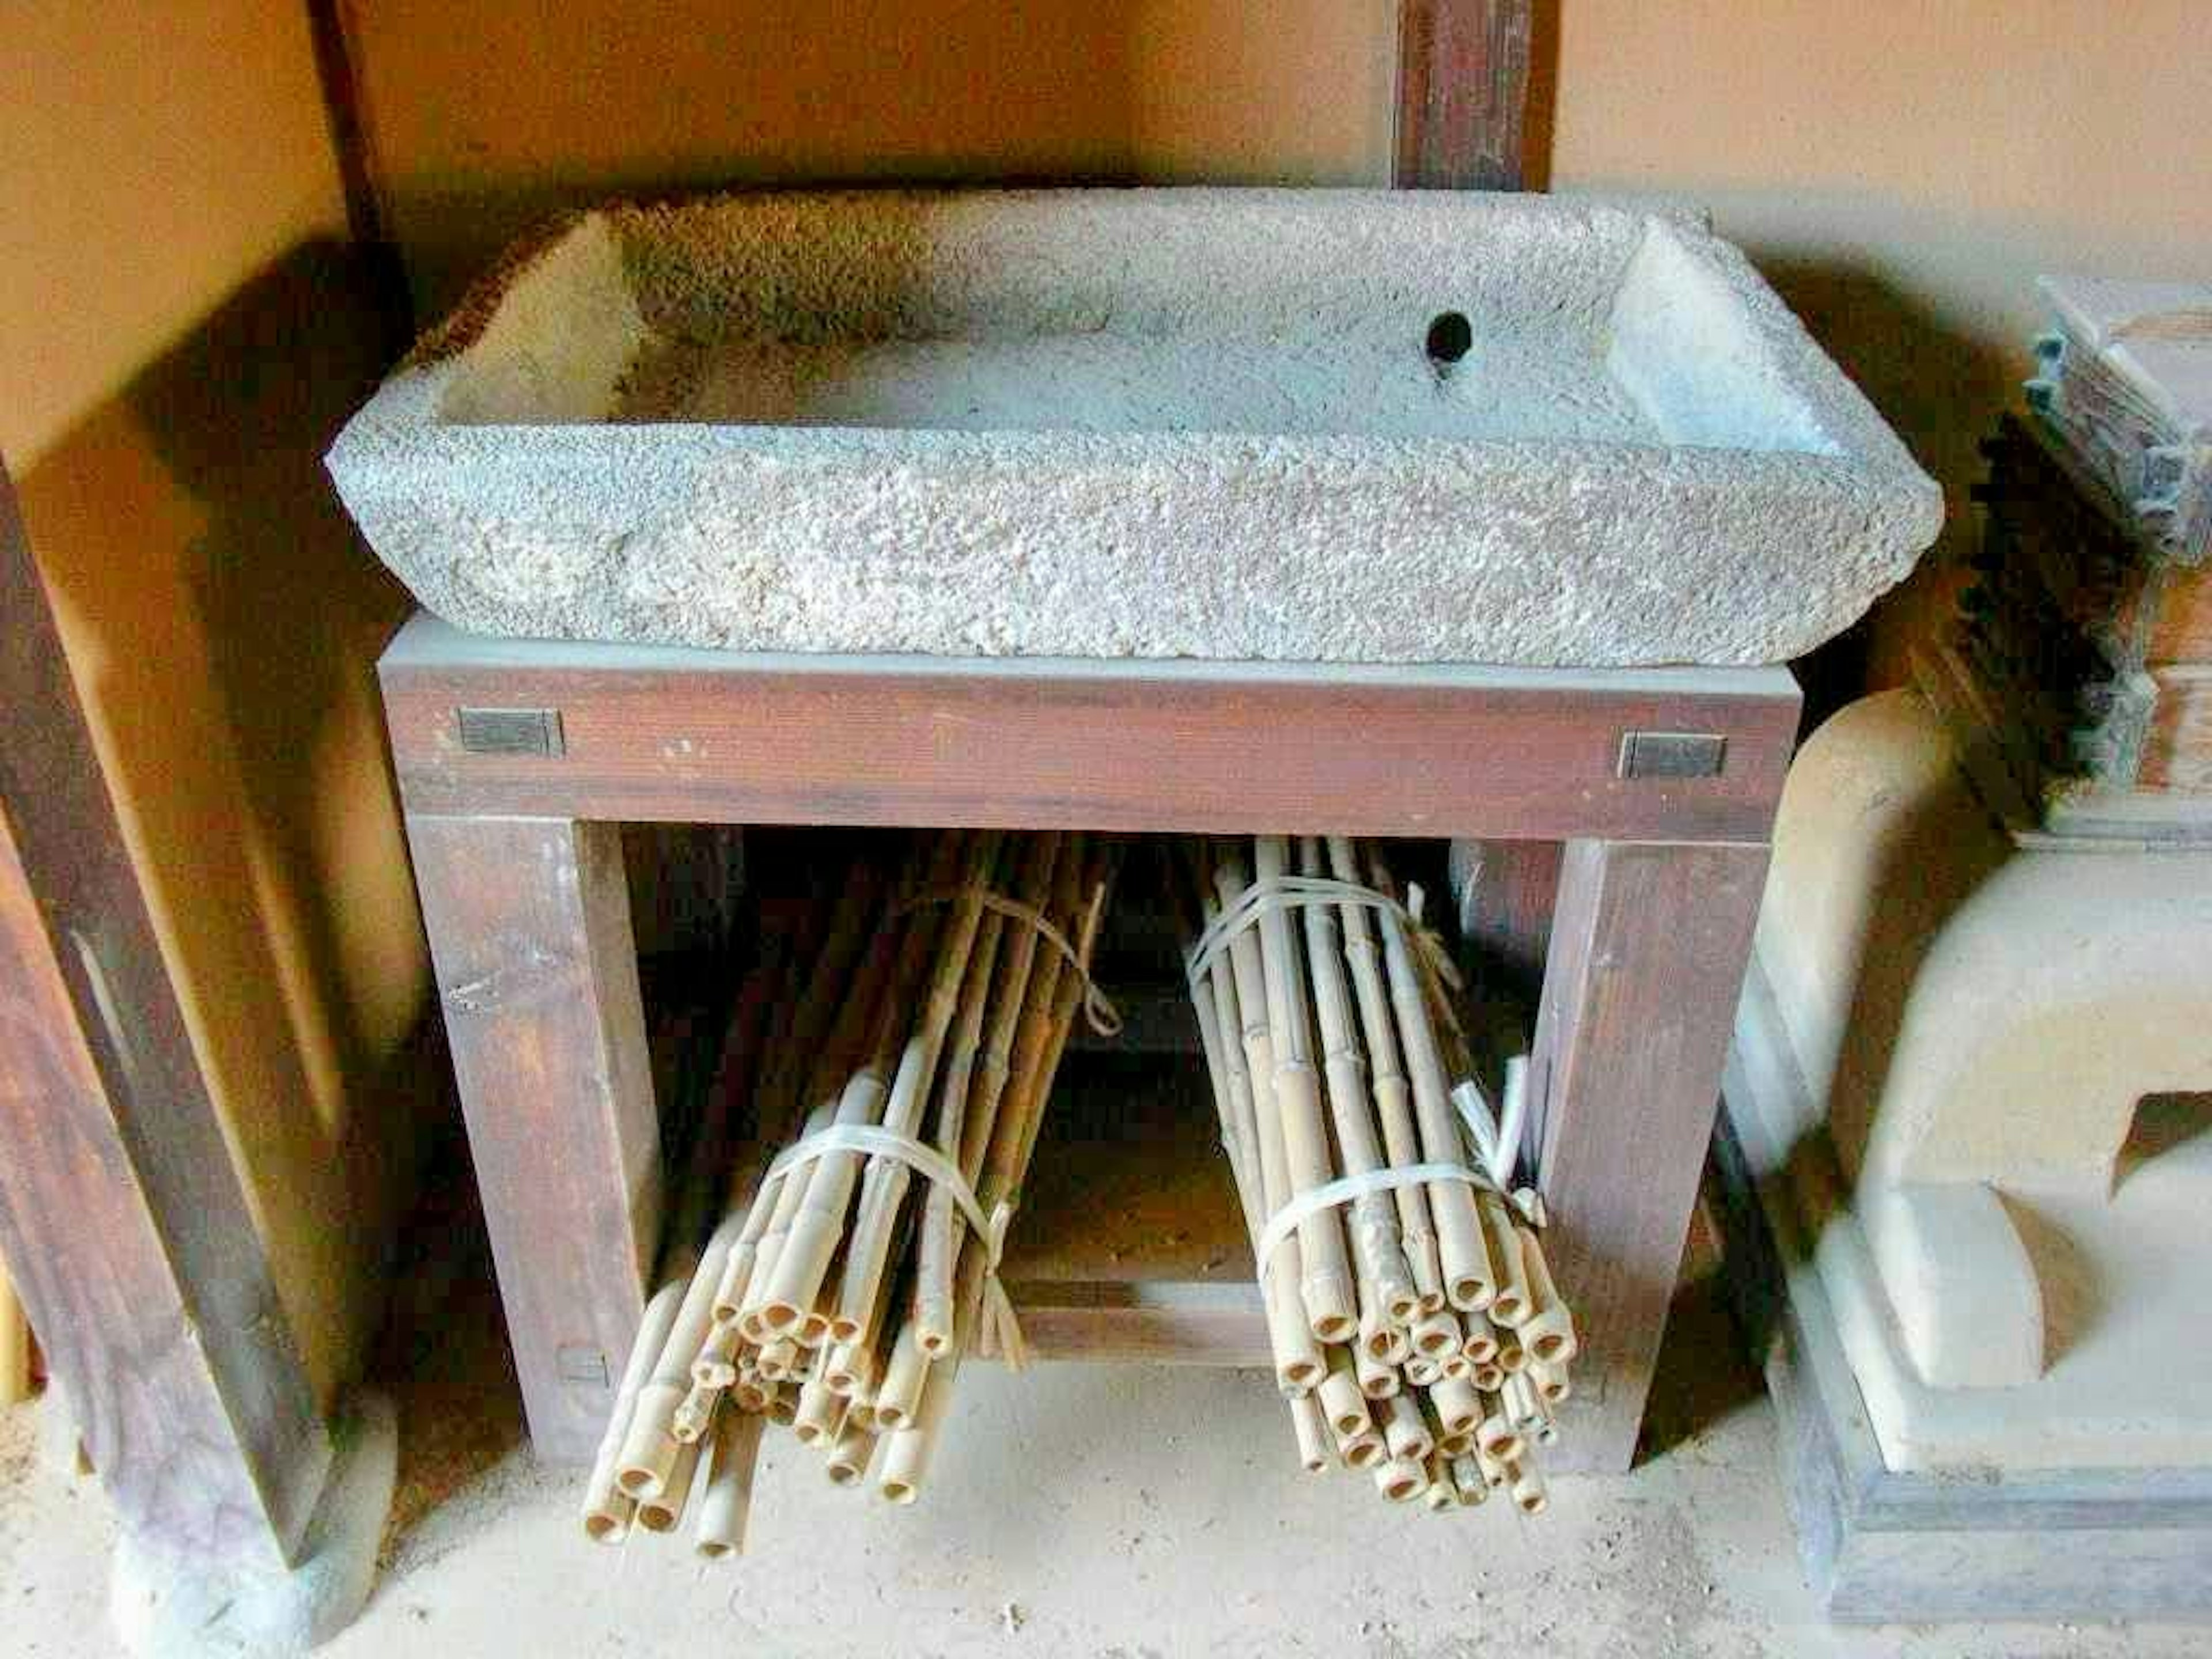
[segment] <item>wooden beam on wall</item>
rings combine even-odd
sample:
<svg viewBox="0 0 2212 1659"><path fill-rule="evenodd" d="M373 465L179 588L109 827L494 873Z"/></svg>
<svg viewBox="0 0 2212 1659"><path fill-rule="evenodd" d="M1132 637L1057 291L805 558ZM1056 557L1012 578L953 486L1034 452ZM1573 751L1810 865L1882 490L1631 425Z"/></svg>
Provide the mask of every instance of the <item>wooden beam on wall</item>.
<svg viewBox="0 0 2212 1659"><path fill-rule="evenodd" d="M1399 187L1510 190L1542 187L1548 177L1550 65L1556 40L1556 0L1401 0L1399 28L1399 71L1394 181Z"/></svg>
<svg viewBox="0 0 2212 1659"><path fill-rule="evenodd" d="M137 1538L173 1554L276 1564L295 1559L327 1473L332 1451L153 927L4 469L0 467L0 1251L119 1519Z"/></svg>

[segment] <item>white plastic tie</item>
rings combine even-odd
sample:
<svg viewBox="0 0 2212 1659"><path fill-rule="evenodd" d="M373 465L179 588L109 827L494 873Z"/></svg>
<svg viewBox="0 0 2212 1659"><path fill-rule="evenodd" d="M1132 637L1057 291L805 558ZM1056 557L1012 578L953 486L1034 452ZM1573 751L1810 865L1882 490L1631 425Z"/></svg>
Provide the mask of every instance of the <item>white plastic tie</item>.
<svg viewBox="0 0 2212 1659"><path fill-rule="evenodd" d="M902 915L932 906L975 899L985 909L1028 926L1065 960L1080 979L1085 991L1082 1004L1085 1019L1096 1034L1105 1038L1120 1034L1124 1019L1110 998L1091 975L1087 959L1073 942L1042 911L987 887L974 884L922 894L897 906L893 914ZM1094 890L1090 908L1095 910L1103 901L1103 887Z"/></svg>

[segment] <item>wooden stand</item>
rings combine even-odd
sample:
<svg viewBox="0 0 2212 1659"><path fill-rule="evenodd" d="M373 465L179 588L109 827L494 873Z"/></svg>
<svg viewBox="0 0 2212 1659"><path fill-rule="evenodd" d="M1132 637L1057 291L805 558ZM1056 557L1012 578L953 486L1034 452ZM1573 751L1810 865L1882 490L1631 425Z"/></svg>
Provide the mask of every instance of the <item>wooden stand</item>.
<svg viewBox="0 0 2212 1659"><path fill-rule="evenodd" d="M1554 1221L1553 1267L1586 1334L1565 1443L1584 1470L1629 1465L1707 1141L1799 701L1783 669L1609 671L774 656L476 639L418 616L387 650L380 671L416 872L533 1438L543 1456L590 1460L641 1310L661 1212L655 1115L619 831L631 821L1398 836L1564 844L1531 1073L1532 1138ZM1041 1356L1266 1364L1266 1332L1227 1170L1212 1141L1194 1056L1188 1062L1199 1109L1148 1136L1044 1146L1006 1273Z"/></svg>

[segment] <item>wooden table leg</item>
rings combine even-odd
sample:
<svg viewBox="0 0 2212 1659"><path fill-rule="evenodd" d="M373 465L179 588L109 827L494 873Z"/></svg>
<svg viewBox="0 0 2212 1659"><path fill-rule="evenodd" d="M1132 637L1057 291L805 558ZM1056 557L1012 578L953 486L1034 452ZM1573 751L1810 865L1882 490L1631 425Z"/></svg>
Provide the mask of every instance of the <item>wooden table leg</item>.
<svg viewBox="0 0 2212 1659"><path fill-rule="evenodd" d="M662 1182L647 1044L617 824L556 818L411 817L407 820L416 873L532 1442L542 1458L586 1462L595 1450L641 1312L659 1227Z"/></svg>
<svg viewBox="0 0 2212 1659"><path fill-rule="evenodd" d="M275 1569L299 1556L333 1450L188 1033L3 470L0 472L0 1250L120 1522L140 1545L209 1568Z"/></svg>
<svg viewBox="0 0 2212 1659"><path fill-rule="evenodd" d="M1577 1412L1560 1447L1565 1466L1595 1474L1626 1470L1632 1456L1716 1113L1721 1077L1768 858L1765 845L1613 842L1584 840L1568 842L1562 865L1534 1056L1532 1134L1553 1225L1547 1240L1556 1276L1586 1336L1577 1369Z"/></svg>

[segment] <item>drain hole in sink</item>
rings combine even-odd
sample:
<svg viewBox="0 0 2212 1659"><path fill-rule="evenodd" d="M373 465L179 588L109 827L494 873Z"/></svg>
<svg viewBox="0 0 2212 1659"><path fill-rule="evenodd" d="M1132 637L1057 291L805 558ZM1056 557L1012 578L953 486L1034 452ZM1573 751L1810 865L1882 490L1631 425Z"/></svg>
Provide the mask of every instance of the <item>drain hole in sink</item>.
<svg viewBox="0 0 2212 1659"><path fill-rule="evenodd" d="M1473 342L1471 324L1465 314L1457 311L1446 311L1435 316L1428 326L1425 349L1428 357L1438 366L1448 366L1460 362L1471 349Z"/></svg>

